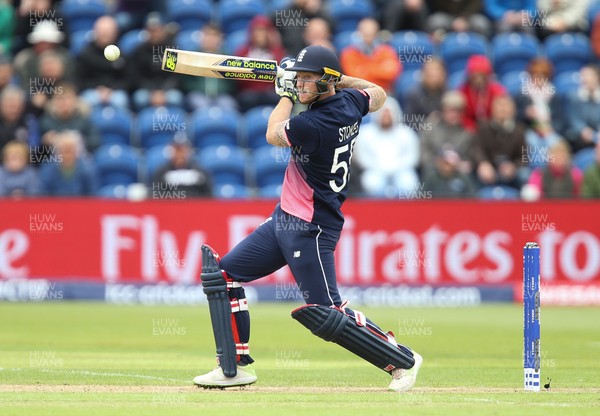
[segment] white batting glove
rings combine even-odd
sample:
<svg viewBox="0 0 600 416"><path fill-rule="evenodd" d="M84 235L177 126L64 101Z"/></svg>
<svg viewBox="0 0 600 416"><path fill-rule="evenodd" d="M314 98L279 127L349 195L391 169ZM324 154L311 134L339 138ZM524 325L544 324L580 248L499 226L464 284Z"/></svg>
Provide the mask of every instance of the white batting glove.
<svg viewBox="0 0 600 416"><path fill-rule="evenodd" d="M295 60L291 58L284 58L281 62L279 68L277 76L275 83L275 90L278 95L282 97L286 97L292 100L292 102L297 102L297 96L295 91L294 82L296 75L295 71L288 70L293 67L295 63Z"/></svg>

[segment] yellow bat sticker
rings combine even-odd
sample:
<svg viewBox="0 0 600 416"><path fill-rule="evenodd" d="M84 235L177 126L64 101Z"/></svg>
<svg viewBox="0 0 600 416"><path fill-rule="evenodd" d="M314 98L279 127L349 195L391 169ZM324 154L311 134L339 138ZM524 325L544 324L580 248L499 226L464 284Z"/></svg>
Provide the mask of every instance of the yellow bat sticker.
<svg viewBox="0 0 600 416"><path fill-rule="evenodd" d="M165 69L172 71L175 71L177 60L177 52L169 51L167 51L166 59L165 64Z"/></svg>

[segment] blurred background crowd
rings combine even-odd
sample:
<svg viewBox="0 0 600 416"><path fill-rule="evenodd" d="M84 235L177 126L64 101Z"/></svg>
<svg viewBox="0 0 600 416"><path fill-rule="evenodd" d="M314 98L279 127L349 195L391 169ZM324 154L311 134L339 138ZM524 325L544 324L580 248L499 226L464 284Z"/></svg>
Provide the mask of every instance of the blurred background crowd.
<svg viewBox="0 0 600 416"><path fill-rule="evenodd" d="M197 197L238 198L278 197L290 152L269 146L264 139L268 117L278 98L271 83L225 80L169 74L160 69L166 47L277 60L297 54L304 46L318 44L334 49L340 58L343 73L373 81L386 89L389 97L383 109L369 116L362 125L351 172L350 191L355 197L409 199L456 198L512 199L567 198L600 198L600 1L589 0L218 0L25 0L0 2L0 197L20 198L33 196L179 199ZM110 63L102 53L109 43L119 45L122 57Z"/></svg>

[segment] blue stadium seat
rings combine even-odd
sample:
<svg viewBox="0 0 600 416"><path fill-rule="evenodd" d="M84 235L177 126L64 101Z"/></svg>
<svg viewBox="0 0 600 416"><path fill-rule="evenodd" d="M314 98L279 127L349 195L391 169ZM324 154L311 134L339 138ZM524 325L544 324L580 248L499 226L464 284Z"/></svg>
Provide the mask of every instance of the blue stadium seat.
<svg viewBox="0 0 600 416"><path fill-rule="evenodd" d="M584 33L563 33L549 36L544 43L546 54L548 58L554 65L555 74L559 74L565 72L578 70L583 66L591 62L593 55L589 39Z"/></svg>
<svg viewBox="0 0 600 416"><path fill-rule="evenodd" d="M580 170L584 171L595 163L595 147L590 147L586 148L580 150L573 155L573 159L572 161L574 166L578 167Z"/></svg>
<svg viewBox="0 0 600 416"><path fill-rule="evenodd" d="M541 54L541 45L539 41L535 36L525 33L514 32L512 33L504 33L496 35L492 40L492 50L494 69L499 77L509 72L526 70L527 66L531 59Z"/></svg>
<svg viewBox="0 0 600 416"><path fill-rule="evenodd" d="M358 22L365 17L374 17L374 13L375 11L372 2L368 0L329 0L329 11L333 21L334 21L334 31L337 33L356 30Z"/></svg>
<svg viewBox="0 0 600 416"><path fill-rule="evenodd" d="M180 25L180 31L197 30L211 20L213 3L209 0L170 0L166 2L167 8L167 17L169 21L173 21Z"/></svg>
<svg viewBox="0 0 600 416"><path fill-rule="evenodd" d="M145 167L144 172L145 178L145 182L149 184L153 181L154 176L157 172L159 168L166 164L169 160L171 155L172 150L171 146L167 145L168 146L156 146L146 150L145 155Z"/></svg>
<svg viewBox="0 0 600 416"><path fill-rule="evenodd" d="M187 130L187 118L186 114L182 109L174 107L148 107L139 112L137 122L141 147L148 149L158 145L165 145L169 143L176 132Z"/></svg>
<svg viewBox="0 0 600 416"><path fill-rule="evenodd" d="M193 51L200 51L200 38L201 34L200 30L196 29L194 30L187 30L181 31L177 34L175 39L175 43L178 49Z"/></svg>
<svg viewBox="0 0 600 416"><path fill-rule="evenodd" d="M252 149L256 149L262 146L268 146L266 139L266 134L268 119L273 109L271 106L260 106L252 109L245 113L244 122L240 124L243 131L243 133L239 136L245 140L245 145Z"/></svg>
<svg viewBox="0 0 600 416"><path fill-rule="evenodd" d="M114 144L102 146L94 152L94 158L95 163L99 176L99 180L100 186L112 185L116 184L127 185L137 182L138 176L139 157L135 150L129 146Z"/></svg>
<svg viewBox="0 0 600 416"><path fill-rule="evenodd" d="M211 174L214 185L230 184L245 185L246 183L247 159L246 155L240 148L221 145L201 149L197 158L199 164Z"/></svg>
<svg viewBox="0 0 600 416"><path fill-rule="evenodd" d="M515 71L504 74L499 81L507 90L511 96L515 97L521 95L525 84L525 80L528 75L528 73L524 71Z"/></svg>
<svg viewBox="0 0 600 416"><path fill-rule="evenodd" d="M61 13L65 20L67 30L72 34L84 30L90 30L93 26L96 19L108 13L108 8L103 0L63 0L60 7Z"/></svg>
<svg viewBox="0 0 600 416"><path fill-rule="evenodd" d="M69 49L72 54L76 56L80 54L85 47L93 40L93 30L81 30L71 35Z"/></svg>
<svg viewBox="0 0 600 416"><path fill-rule="evenodd" d="M354 31L346 31L338 33L333 36L333 44L338 54L344 49L349 46L358 44L360 41L360 39L357 32L353 30Z"/></svg>
<svg viewBox="0 0 600 416"><path fill-rule="evenodd" d="M191 139L194 145L200 148L218 145L236 146L238 142L237 136L240 117L238 113L233 110L224 110L219 107L211 107L207 109L200 109L193 113L191 117Z"/></svg>
<svg viewBox="0 0 600 416"><path fill-rule="evenodd" d="M102 107L98 106L94 108L91 114L91 122L98 128L101 139L101 144L105 145L110 144L118 144L129 145L131 142L132 126L132 119L131 115L127 110L119 109L110 106Z"/></svg>
<svg viewBox="0 0 600 416"><path fill-rule="evenodd" d="M250 21L257 15L266 15L267 11L261 0L221 0L218 4L216 10L216 19L224 33L228 35L229 34L239 30L246 30Z"/></svg>
<svg viewBox="0 0 600 416"><path fill-rule="evenodd" d="M464 69L470 56L475 55L488 55L489 49L489 44L486 38L478 33L468 32L453 33L448 34L441 43L439 52L446 65L447 70L449 74L457 72Z"/></svg>
<svg viewBox="0 0 600 416"><path fill-rule="evenodd" d="M141 44L147 40L148 36L148 32L143 29L134 29L123 34L118 41L118 45L123 55L129 55Z"/></svg>
<svg viewBox="0 0 600 416"><path fill-rule="evenodd" d="M254 172L255 184L258 188L262 188L273 185L281 185L283 181L286 168L290 158L290 152L289 148L284 148L272 146L267 147L262 147L253 151L254 161Z"/></svg>
<svg viewBox="0 0 600 416"><path fill-rule="evenodd" d="M249 188L243 185L237 184L225 183L227 184L218 184L213 186L213 195L215 198L226 199L246 199L250 196L250 192Z"/></svg>
<svg viewBox="0 0 600 416"><path fill-rule="evenodd" d="M127 195L128 191L127 186L120 184L112 184L110 185L106 185L97 190L96 195L101 198L114 199L127 199Z"/></svg>
<svg viewBox="0 0 600 416"><path fill-rule="evenodd" d="M464 70L460 70L450 74L449 75L447 79L447 85L449 89L456 89L463 85L466 80L466 74Z"/></svg>
<svg viewBox="0 0 600 416"><path fill-rule="evenodd" d="M406 106L407 100L408 95L412 89L418 85L421 81L421 70L413 70L409 71L404 71L396 80L394 86L394 94L397 99L402 107Z"/></svg>
<svg viewBox="0 0 600 416"><path fill-rule="evenodd" d="M292 0L267 0L267 6L269 14L276 17L277 18L276 12L279 12L285 9L289 9L292 5L294 1ZM287 15L284 16L287 17Z"/></svg>
<svg viewBox="0 0 600 416"><path fill-rule="evenodd" d="M478 192L478 196L480 199L491 200L516 200L520 199L520 190L507 186L497 185L495 186L488 186L481 188Z"/></svg>
<svg viewBox="0 0 600 416"><path fill-rule="evenodd" d="M246 29L241 29L243 30L238 30L231 33L226 36L223 45L223 50L225 54L231 55L235 55L236 51L244 45L247 41L248 37L248 33Z"/></svg>
<svg viewBox="0 0 600 416"><path fill-rule="evenodd" d="M420 69L424 63L431 59L435 52L434 45L430 39L430 35L424 32L416 31L400 31L394 33L391 42L391 44L397 52L405 70L413 70Z"/></svg>
<svg viewBox="0 0 600 416"><path fill-rule="evenodd" d="M276 185L278 184L275 184L267 186L258 189L258 196L261 198L266 198L270 199L275 198L279 198L281 195L282 188L282 184Z"/></svg>
<svg viewBox="0 0 600 416"><path fill-rule="evenodd" d="M559 74L554 77L553 82L556 89L557 94L562 97L566 97L570 93L577 90L580 84L580 71L570 71L568 72L564 72Z"/></svg>

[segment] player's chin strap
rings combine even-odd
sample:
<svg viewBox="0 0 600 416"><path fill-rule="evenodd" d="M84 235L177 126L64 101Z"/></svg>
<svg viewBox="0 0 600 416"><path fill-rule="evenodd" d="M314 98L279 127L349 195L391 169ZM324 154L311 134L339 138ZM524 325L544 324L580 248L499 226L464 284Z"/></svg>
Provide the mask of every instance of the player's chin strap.
<svg viewBox="0 0 600 416"><path fill-rule="evenodd" d="M389 373L396 368L412 368L415 362L412 351L407 347L397 344L392 333L385 333L377 326L365 317L363 313L346 308L349 302L345 301L340 307L309 304L296 309L292 313L292 317L297 320L315 335L327 341L333 342L343 347L381 369Z"/></svg>
<svg viewBox="0 0 600 416"><path fill-rule="evenodd" d="M248 341L250 336L249 331L250 326L247 300L241 283L233 281L219 266L219 258L215 251L207 245L203 245L201 249L202 253L202 269L201 278L204 292L207 296L216 347L217 360L225 376L234 377L237 373L237 364L249 364L254 361L249 355Z"/></svg>

